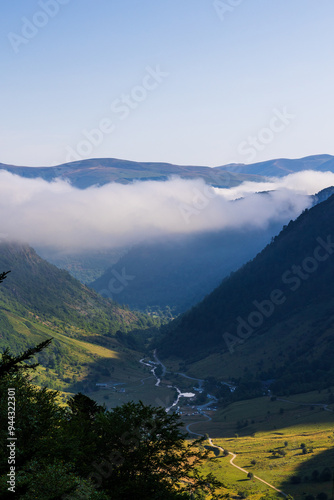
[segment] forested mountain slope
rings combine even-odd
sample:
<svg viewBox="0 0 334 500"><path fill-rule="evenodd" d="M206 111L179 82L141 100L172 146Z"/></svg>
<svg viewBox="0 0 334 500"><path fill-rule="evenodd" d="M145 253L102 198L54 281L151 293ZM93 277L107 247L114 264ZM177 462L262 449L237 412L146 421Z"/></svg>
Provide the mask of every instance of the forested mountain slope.
<svg viewBox="0 0 334 500"><path fill-rule="evenodd" d="M63 271L39 257L31 247L22 244L2 242L0 246L0 271L11 271L0 288L0 349L9 347L14 354L49 338L54 337L51 347L40 355L40 361L46 370L40 373L41 378L48 386L52 385L56 388L68 388L75 389L74 385L91 373L90 380L95 383L97 372L109 373L109 369L117 370L117 365L131 364L138 365L133 360L133 354L128 347L141 348L143 339L158 323L149 316L132 312L102 297L73 278L67 271Z"/></svg>
<svg viewBox="0 0 334 500"><path fill-rule="evenodd" d="M160 351L165 357L172 356L180 357L192 365L192 370L204 370L219 377L240 376L247 370L257 379L276 379L276 387L284 388L296 385L313 388L318 381L326 385L333 376L334 336L334 195L329 199L306 211L295 221L289 223L277 237L255 258L222 282L220 286L196 306L169 325L164 339L160 346Z"/></svg>

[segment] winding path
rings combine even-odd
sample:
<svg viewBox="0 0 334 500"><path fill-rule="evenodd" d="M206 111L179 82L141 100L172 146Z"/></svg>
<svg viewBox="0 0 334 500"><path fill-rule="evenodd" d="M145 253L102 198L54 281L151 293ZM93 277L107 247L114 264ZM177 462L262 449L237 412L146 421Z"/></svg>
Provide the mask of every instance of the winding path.
<svg viewBox="0 0 334 500"><path fill-rule="evenodd" d="M285 493L266 481L255 475L254 474L253 478L263 483L267 486L279 493L285 497L288 497ZM160 365L162 368L162 372L161 377L168 373L166 368L163 364L158 358L155 349L154 353L155 365ZM202 419L201 421L192 422L186 426L187 432L200 437L204 437L203 434L198 433L191 431L190 427L196 424L203 423ZM228 453L233 456L230 460L231 465L247 475L248 475L248 471L233 463L237 455L231 452ZM152 368L152 364L146 363L143 358L140 362L145 365L151 368L152 375L157 379L156 387L160 385L160 380L155 373L155 367ZM208 437L208 440L211 446L218 449L223 452L225 452L223 448L213 443L212 438ZM203 380L193 378L181 373L178 374L199 382L200 389L203 382ZM213 419L210 416L203 412L199 413L210 421ZM213 402L209 402L201 407L204 408ZM180 398L181 391L175 387L178 391ZM173 406L175 406L175 401L174 403L167 411Z"/></svg>
<svg viewBox="0 0 334 500"><path fill-rule="evenodd" d="M285 497L287 497L287 495L281 490L280 490L271 484L267 482L259 477L255 475L252 477L260 481L269 487L273 489L281 494ZM234 461L237 456L237 455L231 452L228 453L233 456L230 460L230 464L238 469L248 475L248 471L235 464L234 465ZM208 439L208 440L211 446L217 448L223 452L225 452L223 448L213 443L211 438Z"/></svg>
<svg viewBox="0 0 334 500"><path fill-rule="evenodd" d="M252 477L260 481L285 497L287 497L287 493L286 495L282 490L280 490L273 485L267 482L259 477L255 475ZM233 456L230 460L230 464L238 469L242 472L248 475L248 471L235 464L234 465L234 461L237 456L238 455L231 452L228 453ZM187 432L188 432L197 436L203 437L203 434L200 434L190 430L190 426L201 423L203 423L202 421L198 421L188 424L186 427ZM224 452L223 448L219 446L214 444L211 437L208 437L208 440L211 446L220 450L220 451ZM210 421L212 420L211 417L204 413L201 414L204 416Z"/></svg>

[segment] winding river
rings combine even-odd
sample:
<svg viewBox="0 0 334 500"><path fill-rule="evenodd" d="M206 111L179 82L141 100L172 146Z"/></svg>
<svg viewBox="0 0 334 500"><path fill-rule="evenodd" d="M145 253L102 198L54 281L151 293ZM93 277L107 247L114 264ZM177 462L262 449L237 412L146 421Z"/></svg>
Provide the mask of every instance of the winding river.
<svg viewBox="0 0 334 500"><path fill-rule="evenodd" d="M161 380L156 374L156 370L160 365L162 370L161 377L165 377L166 373L171 373L173 372L168 372L164 364L158 359L156 349L153 354L154 361L145 361L145 358L141 359L139 362L148 367L151 368L151 372L156 379L155 386L160 386ZM176 390L177 396L173 403L166 410L167 413L173 408L179 404L180 398L193 398L196 394L192 392L182 392L178 387L173 385L169 385L168 388ZM198 384L198 391L202 390L204 382L204 380L191 377L183 373L178 372L176 375L179 375L188 379L196 381ZM213 403L213 400L218 401L214 398L204 405L197 406L198 409L203 409ZM143 383L144 378L141 382Z"/></svg>

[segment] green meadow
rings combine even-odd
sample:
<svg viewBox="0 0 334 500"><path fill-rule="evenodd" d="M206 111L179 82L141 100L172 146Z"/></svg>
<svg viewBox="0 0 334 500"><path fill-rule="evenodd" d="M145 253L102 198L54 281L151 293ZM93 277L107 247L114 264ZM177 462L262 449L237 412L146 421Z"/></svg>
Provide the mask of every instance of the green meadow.
<svg viewBox="0 0 334 500"><path fill-rule="evenodd" d="M325 391L321 393L315 392L292 396L291 402L273 401L266 397L234 403L214 414L212 422L205 422L193 425L190 430L209 434L214 444L237 455L233 463L271 484L296 500L305 499L306 495L318 495L323 492L331 499L333 491L333 484L331 480L324 480L327 468L334 472L334 417L333 404L326 406L327 410L315 404L327 405L329 393ZM258 500L265 498L282 498L284 497L256 479L248 479L246 474L229 464L233 455L224 456L221 451L217 457L212 451L210 460L205 464L204 469L213 472L227 487L222 493L229 493L231 498L243 497Z"/></svg>

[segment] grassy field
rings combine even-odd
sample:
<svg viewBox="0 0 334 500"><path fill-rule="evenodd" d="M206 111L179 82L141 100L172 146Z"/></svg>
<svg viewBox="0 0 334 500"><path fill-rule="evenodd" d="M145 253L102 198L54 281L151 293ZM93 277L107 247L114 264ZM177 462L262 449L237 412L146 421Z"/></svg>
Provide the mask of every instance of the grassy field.
<svg viewBox="0 0 334 500"><path fill-rule="evenodd" d="M193 425L191 431L207 433L212 437L214 444L236 454L235 464L263 479L297 500L303 500L308 493L316 496L322 492L328 494L328 499L332 498L332 481L321 482L312 480L312 474L316 469L320 474L327 467L334 471L334 413L313 405L311 403L326 404L328 397L328 392L295 395L291 400L297 404L279 401L270 401L267 397L235 403L215 413L212 421ZM206 472L212 472L225 483L231 496L243 491L248 494L248 498L258 500L270 494L269 498L283 498L276 492L257 480L248 480L246 474L233 467L230 463L231 455L225 458L221 452L220 457L214 457L203 467ZM249 421L247 426L241 429L236 429L237 421ZM292 476L300 477L300 484L292 484ZM302 443L306 446L307 453L303 454ZM278 455L279 450L284 452L284 456Z"/></svg>

